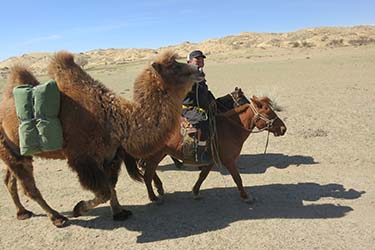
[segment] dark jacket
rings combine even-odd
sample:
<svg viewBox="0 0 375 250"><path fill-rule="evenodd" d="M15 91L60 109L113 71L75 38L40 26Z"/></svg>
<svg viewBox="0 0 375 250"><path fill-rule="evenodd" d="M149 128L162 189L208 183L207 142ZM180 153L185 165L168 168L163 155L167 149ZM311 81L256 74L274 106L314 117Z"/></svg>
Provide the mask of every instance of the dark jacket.
<svg viewBox="0 0 375 250"><path fill-rule="evenodd" d="M188 119L193 125L201 121L207 120L208 107L211 102L215 100L215 98L212 93L208 89L208 87L205 80L201 81L201 82L193 84L192 89L183 100L183 110L182 115Z"/></svg>

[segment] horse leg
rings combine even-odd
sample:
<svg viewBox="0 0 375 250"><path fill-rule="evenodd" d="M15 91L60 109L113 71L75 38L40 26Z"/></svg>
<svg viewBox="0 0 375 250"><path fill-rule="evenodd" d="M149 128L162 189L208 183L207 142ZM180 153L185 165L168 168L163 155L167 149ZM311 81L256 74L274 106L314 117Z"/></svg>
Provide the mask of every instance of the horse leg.
<svg viewBox="0 0 375 250"><path fill-rule="evenodd" d="M18 195L17 184L17 180L14 175L13 175L9 169L6 169L6 173L5 175L4 182L7 188L16 207L17 213L16 212L17 218L17 219L22 220L30 218L33 214L32 212L25 209L20 200Z"/></svg>
<svg viewBox="0 0 375 250"><path fill-rule="evenodd" d="M159 177L155 171L153 179L154 183L155 188L156 186L157 191L160 196L163 196L165 193L161 179Z"/></svg>
<svg viewBox="0 0 375 250"><path fill-rule="evenodd" d="M199 199L199 192L201 185L208 175L211 170L213 166L213 164L210 164L210 165L202 167L200 172L199 177L192 190L193 198L195 199Z"/></svg>
<svg viewBox="0 0 375 250"><path fill-rule="evenodd" d="M132 212L123 208L119 202L117 196L116 192L115 187L117 183L121 165L122 163L122 159L117 156L119 155L116 155L115 159L109 164L104 166L107 176L109 176L109 183L111 191L111 193L110 204L114 220L119 220L119 221L127 219L132 213Z"/></svg>
<svg viewBox="0 0 375 250"><path fill-rule="evenodd" d="M60 214L49 206L42 196L40 192L36 186L35 181L33 174L33 167L30 159L29 161L25 161L14 164L9 164L8 166L23 188L25 194L32 199L38 203L47 214L47 215L55 226L59 227L63 227L68 220L68 219Z"/></svg>
<svg viewBox="0 0 375 250"><path fill-rule="evenodd" d="M247 203L251 203L254 202L254 199L251 194L247 194L243 187L242 180L234 161L226 164L225 165L230 173L233 179L236 184L238 189L240 192L240 196L243 201Z"/></svg>
<svg viewBox="0 0 375 250"><path fill-rule="evenodd" d="M158 164L152 161L145 161L145 166L144 171L145 169L144 175L144 179L148 194L149 198L151 202L160 203L161 201L155 194L153 190L152 184L152 180L154 179L155 174ZM157 179L159 178L157 177L156 177Z"/></svg>

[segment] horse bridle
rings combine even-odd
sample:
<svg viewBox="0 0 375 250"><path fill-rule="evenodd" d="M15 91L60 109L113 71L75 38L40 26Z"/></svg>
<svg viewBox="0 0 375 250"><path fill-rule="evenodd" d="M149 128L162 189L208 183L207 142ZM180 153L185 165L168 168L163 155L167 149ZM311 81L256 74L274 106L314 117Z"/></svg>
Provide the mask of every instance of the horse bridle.
<svg viewBox="0 0 375 250"><path fill-rule="evenodd" d="M233 93L231 93L229 94L234 102L236 107L240 106L239 102L237 100L234 96Z"/></svg>
<svg viewBox="0 0 375 250"><path fill-rule="evenodd" d="M269 141L270 130L275 120L279 119L278 118L277 115L275 118L271 119L268 118L258 112L254 105L254 103L250 98L250 106L254 114L254 116L251 123L251 128L254 124L254 128L256 125L256 123L258 119L265 121L266 125L264 128L260 129L257 130L259 131L251 131L254 133L263 132L261 131L268 130L266 143L264 153L265 155L266 153ZM269 107L269 108L273 109L270 107Z"/></svg>
<svg viewBox="0 0 375 250"><path fill-rule="evenodd" d="M254 126L255 127L256 127L256 123L259 119L263 120L266 124L266 126L261 129L259 129L256 131L252 131L252 133L257 133L261 132L265 130L268 130L268 132L270 132L269 129L271 128L275 120L277 120L277 115L275 118L271 119L270 119L266 117L262 114L258 112L254 105L254 103L251 98L250 101L250 107L252 110L254 114L254 116L252 119L251 123L250 128Z"/></svg>

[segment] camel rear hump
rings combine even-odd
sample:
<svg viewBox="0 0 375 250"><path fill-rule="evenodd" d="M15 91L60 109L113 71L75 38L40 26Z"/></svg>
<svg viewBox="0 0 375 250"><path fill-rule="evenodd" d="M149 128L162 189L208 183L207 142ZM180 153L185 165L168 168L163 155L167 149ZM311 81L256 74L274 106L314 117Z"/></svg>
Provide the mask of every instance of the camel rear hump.
<svg viewBox="0 0 375 250"><path fill-rule="evenodd" d="M4 88L3 93L3 98L13 98L13 88L17 86L28 84L29 85L36 86L40 84L39 82L32 73L26 66L20 65L16 65L11 68L11 69L7 84Z"/></svg>
<svg viewBox="0 0 375 250"><path fill-rule="evenodd" d="M60 90L64 88L64 86L69 85L88 85L99 84L99 82L95 80L77 64L75 63L74 59L74 55L68 52L64 51L60 51L53 56L51 61L48 67L48 73L50 77L56 81L58 85Z"/></svg>

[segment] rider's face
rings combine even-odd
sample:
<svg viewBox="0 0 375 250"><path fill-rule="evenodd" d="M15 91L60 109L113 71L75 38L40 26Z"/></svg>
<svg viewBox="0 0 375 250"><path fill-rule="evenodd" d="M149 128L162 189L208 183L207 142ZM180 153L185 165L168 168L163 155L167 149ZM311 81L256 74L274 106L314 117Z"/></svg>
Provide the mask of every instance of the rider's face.
<svg viewBox="0 0 375 250"><path fill-rule="evenodd" d="M202 57L194 57L196 58L192 58L189 63L192 64L197 65L199 69L200 68L203 68L204 66L204 58Z"/></svg>

